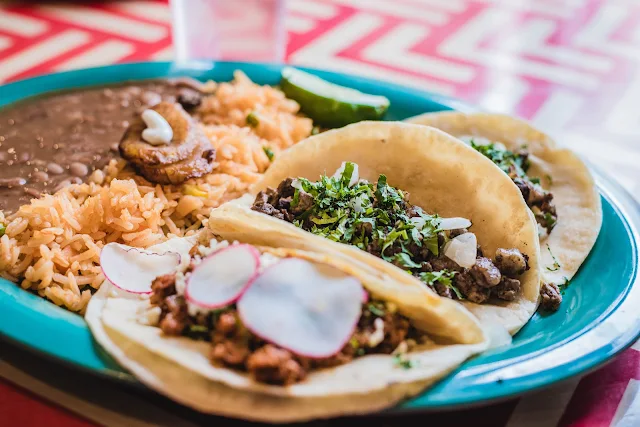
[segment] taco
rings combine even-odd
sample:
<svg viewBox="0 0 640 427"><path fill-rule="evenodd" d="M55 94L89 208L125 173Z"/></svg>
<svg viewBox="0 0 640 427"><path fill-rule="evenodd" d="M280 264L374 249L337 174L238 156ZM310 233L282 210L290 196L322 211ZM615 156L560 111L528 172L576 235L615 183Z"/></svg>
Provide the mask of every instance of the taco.
<svg viewBox="0 0 640 427"><path fill-rule="evenodd" d="M523 120L505 115L481 113L467 114L455 112L426 113L409 119L407 122L436 127L462 140L491 160L513 180L535 216L538 224L541 247L541 259L544 282L541 291L543 308L557 310L562 298L560 292L574 276L594 245L602 225L602 213L601 200L590 171L580 158L568 149L557 146L556 142Z"/></svg>
<svg viewBox="0 0 640 427"><path fill-rule="evenodd" d="M490 161L465 144L441 131L423 126L394 122L360 122L310 137L278 157L260 181L252 187L250 194L224 204L210 213L209 226L214 233L224 229L229 238L242 238L248 231L264 244L280 242L283 246L326 253L339 253L350 261L363 264L411 287L422 286L431 296L429 333L450 335L464 342L463 329L449 327L445 313L453 306L465 307L485 324L500 324L513 335L531 318L538 305L540 284L539 251L535 219L512 181Z"/></svg>
<svg viewBox="0 0 640 427"><path fill-rule="evenodd" d="M454 323L456 316L469 317L463 324L475 330L477 342L464 344L433 338L418 326L429 315L425 305L404 306L401 290L385 274L363 271L343 259L325 254L279 247L254 245L250 236L240 241L225 240L223 236L203 231L196 236L172 239L160 245L143 250L115 244L106 245L101 256L102 269L108 278L88 305L86 319L94 336L104 349L143 383L170 398L202 412L269 422L286 422L368 412L385 408L422 391L470 358L495 343L495 335L486 334L470 314L462 312L449 313ZM417 296L425 291L419 286L412 291L403 283L404 290Z"/></svg>

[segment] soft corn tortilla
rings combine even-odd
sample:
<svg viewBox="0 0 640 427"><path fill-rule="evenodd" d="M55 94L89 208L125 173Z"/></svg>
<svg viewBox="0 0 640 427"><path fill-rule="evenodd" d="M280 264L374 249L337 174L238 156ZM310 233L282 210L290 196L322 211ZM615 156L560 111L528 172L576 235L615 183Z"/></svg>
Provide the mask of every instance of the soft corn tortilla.
<svg viewBox="0 0 640 427"><path fill-rule="evenodd" d="M413 302L427 307L428 313L422 326L430 333L447 337L462 343L477 343L477 333L459 324L463 313L469 310L485 325L501 324L510 334L515 334L530 318L538 307L540 283L539 259L540 252L535 219L513 182L489 160L461 141L437 129L407 123L364 121L313 136L297 144L278 156L261 180L250 189L250 194L222 205L211 213L209 226L214 233L224 233L228 239L243 238L248 234L259 244L289 247L331 254L338 253L350 262L367 265L370 271L377 271L406 286L401 293L407 305ZM315 181L323 174L331 175L345 161L358 163L360 177L375 183L381 173L386 175L389 184L409 193L409 201L429 213L436 213L443 217L465 217L473 222L472 228L486 256L493 256L497 248L517 248L529 257L530 269L521 277L522 289L519 298L511 302L501 301L479 304L442 298L416 278L391 264L353 246L335 242L312 234L285 222L250 209L256 194L268 187L276 188L286 177L303 177ZM422 289L420 299L415 300L418 287Z"/></svg>
<svg viewBox="0 0 640 427"><path fill-rule="evenodd" d="M392 355L375 355L365 356L338 367L314 371L303 382L287 387L273 386L255 382L245 373L212 365L209 360L210 344L182 337L165 337L158 327L146 326L135 321L148 307L148 300L118 291L113 285L106 281L90 302L85 317L95 338L103 348L142 383L177 402L206 413L274 423L300 421L344 415L362 414L386 408L404 399L418 394L449 373L470 357L496 344L495 337L481 332L481 339L473 344L432 343L425 345L409 353L416 366L406 369L395 365ZM281 256L296 256L315 262L329 264L357 277L368 290L373 280L365 273L339 260L332 260L328 255L287 249L266 247L259 249ZM193 242L176 238L148 250L160 252L176 248L184 255Z"/></svg>
<svg viewBox="0 0 640 427"><path fill-rule="evenodd" d="M527 174L533 177L539 177L541 186L553 194L558 218L556 225L549 235L543 235L540 239L542 272L545 281L559 284L563 284L574 276L594 245L602 225L602 211L601 200L592 176L588 168L577 155L568 149L560 147L548 136L536 129L524 120L501 114L478 113L468 114L453 112L426 113L409 119L407 122L436 127L458 138L466 139L474 138L479 141L483 139L504 144L507 149L515 151L525 145L530 154L531 166ZM554 264L553 255L558 261L559 267Z"/></svg>

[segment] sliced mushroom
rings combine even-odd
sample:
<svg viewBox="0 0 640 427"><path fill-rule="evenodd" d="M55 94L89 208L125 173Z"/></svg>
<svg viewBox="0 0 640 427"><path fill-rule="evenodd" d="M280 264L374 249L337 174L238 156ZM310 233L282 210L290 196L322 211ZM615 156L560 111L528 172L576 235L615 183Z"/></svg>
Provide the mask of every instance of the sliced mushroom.
<svg viewBox="0 0 640 427"><path fill-rule="evenodd" d="M212 171L214 166L215 154L215 149L196 121L178 103L162 102L150 108L159 113L169 124L173 131L173 137L168 145L151 145L142 138L142 132L147 128L141 117L132 122L123 137L119 145L119 150L122 157L132 163L136 170L149 181L160 184L179 184L191 178L199 177Z"/></svg>

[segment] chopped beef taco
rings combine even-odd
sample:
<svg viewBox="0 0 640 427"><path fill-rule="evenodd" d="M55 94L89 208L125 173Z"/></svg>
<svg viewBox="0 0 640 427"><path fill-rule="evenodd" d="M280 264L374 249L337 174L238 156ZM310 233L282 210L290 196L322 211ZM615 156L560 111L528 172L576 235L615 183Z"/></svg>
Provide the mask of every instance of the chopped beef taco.
<svg viewBox="0 0 640 427"><path fill-rule="evenodd" d="M567 285L591 250L598 236L602 223L602 210L600 197L588 168L577 155L568 149L560 147L548 136L539 131L523 120L500 114L444 112L425 114L408 119L409 122L438 128L462 140L491 160L512 179L535 216L538 224L541 247L541 259L544 282L541 289L542 303L543 308L557 310L562 298L559 289Z"/></svg>
<svg viewBox="0 0 640 427"><path fill-rule="evenodd" d="M211 212L209 226L214 233L224 229L230 238L240 238L250 231L263 244L273 245L277 242L285 246L325 253L339 253L350 262L367 265L372 271L379 271L412 288L418 285L430 294L429 308L432 314L427 330L465 342L464 329L452 328L445 313L453 306L469 309L485 324L500 324L513 335L531 318L538 305L540 284L539 247L535 218L511 180L490 161L462 142L436 129L399 122L361 122L311 137L281 155L247 195L223 205Z"/></svg>
<svg viewBox="0 0 640 427"><path fill-rule="evenodd" d="M207 413L271 422L297 421L380 410L422 391L472 356L495 344L495 336L484 332L470 314L458 311L449 313L452 323L473 329L478 339L473 343L460 344L430 336L420 326L430 315L426 305L404 305L403 291L418 296L424 291L419 285L413 292L408 284L395 285L392 279L380 273L372 274L342 259L324 254L279 247L253 245L251 236L239 241L224 240L224 233L214 234L204 230L196 236L172 239L160 245L144 250L111 243L102 250L101 264L107 279L88 306L86 318L96 339L108 353L146 385L187 406Z"/></svg>

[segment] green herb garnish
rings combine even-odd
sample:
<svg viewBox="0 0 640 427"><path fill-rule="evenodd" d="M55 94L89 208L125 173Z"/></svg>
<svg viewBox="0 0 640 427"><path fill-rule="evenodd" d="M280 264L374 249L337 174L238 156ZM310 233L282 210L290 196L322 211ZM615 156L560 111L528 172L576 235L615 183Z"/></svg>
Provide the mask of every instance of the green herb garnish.
<svg viewBox="0 0 640 427"><path fill-rule="evenodd" d="M458 299L462 300L464 297L457 287L453 283L453 279L456 273L457 272L444 269L444 270L433 272L424 272L419 275L420 279L432 288L437 282L452 290L456 295Z"/></svg>
<svg viewBox="0 0 640 427"><path fill-rule="evenodd" d="M547 212L546 211L543 217L544 221L544 226L549 229L552 229L555 225L557 221L551 213Z"/></svg>
<svg viewBox="0 0 640 427"><path fill-rule="evenodd" d="M502 148L493 143L485 144L477 144L471 139L470 144L474 149L482 154L489 159L511 177L527 178L526 173L530 165L525 156L518 154Z"/></svg>
<svg viewBox="0 0 640 427"><path fill-rule="evenodd" d="M372 303L369 303L367 307L367 308L370 312L376 316L381 317L383 317L385 314L385 310L378 307Z"/></svg>
<svg viewBox="0 0 640 427"><path fill-rule="evenodd" d="M3 224L0 224L0 237L1 237L5 234L6 228L7 227Z"/></svg>
<svg viewBox="0 0 640 427"><path fill-rule="evenodd" d="M384 174L379 175L378 180L371 183L360 180L353 183L352 178L356 172L356 164L347 161L341 173L333 176L322 175L316 183L303 178L297 178L296 188L291 203L292 208L298 206L301 192L309 194L314 201L313 205L303 212L296 215L292 222L295 226L330 240L355 246L362 250L368 251L406 270L411 274L419 273L424 261L424 248L436 256L439 254L438 238L440 219L437 215L429 215L417 207L412 207L405 201L405 195L402 191L391 186ZM411 216L407 211L411 207Z"/></svg>
<svg viewBox="0 0 640 427"><path fill-rule="evenodd" d="M540 178L536 177L532 178L530 178L530 181L535 184L539 185L541 181Z"/></svg>
<svg viewBox="0 0 640 427"><path fill-rule="evenodd" d="M562 282L559 286L561 293L561 295L565 295L565 291L568 287L570 283L570 280L565 276L563 276L563 284Z"/></svg>
<svg viewBox="0 0 640 427"><path fill-rule="evenodd" d="M548 180L550 186L551 185L553 184L553 180L551 176L548 174L544 176L546 177L545 178Z"/></svg>
<svg viewBox="0 0 640 427"><path fill-rule="evenodd" d="M196 339L206 339L209 333L209 328L203 325L199 325L195 324L197 325L189 325L186 335Z"/></svg>
<svg viewBox="0 0 640 427"><path fill-rule="evenodd" d="M393 360L395 365L400 367L404 369L409 369L415 366L415 362L410 359L409 359L407 355L403 353L399 353L394 356Z"/></svg>
<svg viewBox="0 0 640 427"><path fill-rule="evenodd" d="M357 349L359 348L359 344L358 340L354 337L352 337L349 342L352 348Z"/></svg>
<svg viewBox="0 0 640 427"><path fill-rule="evenodd" d="M274 152L268 147L263 147L263 150L271 162L273 160L274 156Z"/></svg>
<svg viewBox="0 0 640 427"><path fill-rule="evenodd" d="M250 112L246 117L246 123L248 126L255 127L259 126L260 122L256 113L254 112Z"/></svg>
<svg viewBox="0 0 640 427"><path fill-rule="evenodd" d="M547 244L547 248L551 256L554 261L553 265L550 267L546 267L547 270L552 272L555 271L556 271L562 267L552 252L549 246Z"/></svg>

